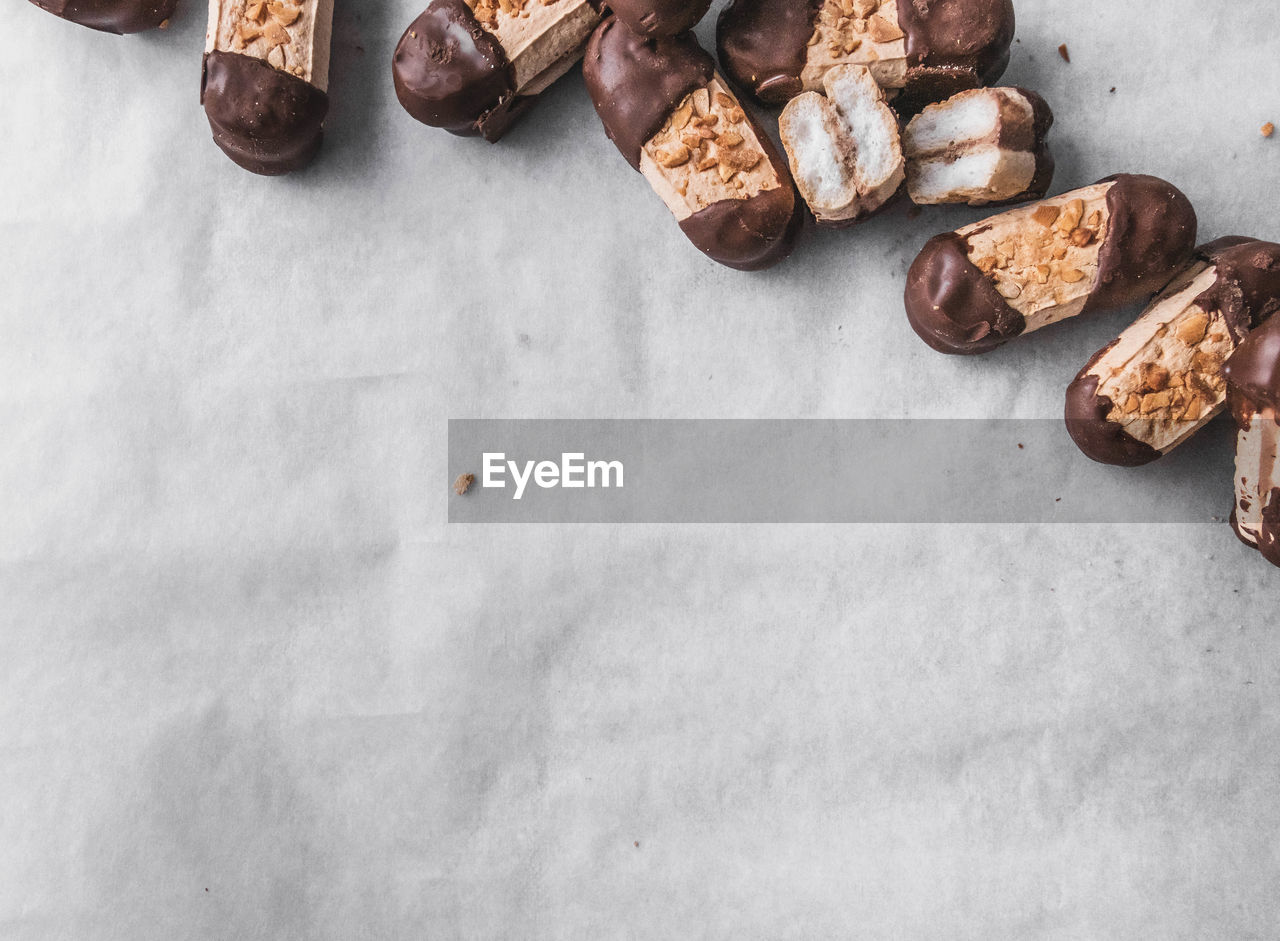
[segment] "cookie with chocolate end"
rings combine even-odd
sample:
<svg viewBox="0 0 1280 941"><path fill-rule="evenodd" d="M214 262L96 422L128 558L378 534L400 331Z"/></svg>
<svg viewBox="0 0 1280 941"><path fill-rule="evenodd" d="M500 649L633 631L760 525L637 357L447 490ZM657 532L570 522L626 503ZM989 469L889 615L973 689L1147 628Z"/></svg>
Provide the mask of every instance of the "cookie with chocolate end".
<svg viewBox="0 0 1280 941"><path fill-rule="evenodd" d="M1150 297L1166 285L1189 259L1195 246L1196 216L1188 200L1176 187L1156 177L1120 174L1079 190L1009 211L929 241L911 266L904 295L907 317L919 336L934 349L951 354L986 353L1015 337L1084 313L1118 308Z"/></svg>
<svg viewBox="0 0 1280 941"><path fill-rule="evenodd" d="M1240 540L1259 551L1273 565L1280 566L1280 317L1275 317L1249 334L1227 361L1224 372L1232 409L1238 428L1234 484L1235 494L1231 523Z"/></svg>
<svg viewBox="0 0 1280 941"><path fill-rule="evenodd" d="M909 122L901 138L906 162L908 195L918 205L964 203L973 206L999 205L1044 197L1053 179L1055 164L1046 139L1054 120L1051 109L1040 95L1020 87L969 90L926 108Z"/></svg>
<svg viewBox="0 0 1280 941"><path fill-rule="evenodd" d="M1015 22L1012 0L745 0L735 0L718 19L717 42L721 63L732 80L762 103L781 104L805 90L820 91L824 73L839 65L863 65L870 69L879 84L894 98L895 111L910 115L927 104L998 80L1008 63Z"/></svg>
<svg viewBox="0 0 1280 941"><path fill-rule="evenodd" d="M825 96L807 91L788 102L780 115L779 130L796 186L821 226L848 226L877 211L896 194L905 177L897 118L884 101L884 94L864 66L842 66L828 71L824 77Z"/></svg>
<svg viewBox="0 0 1280 941"><path fill-rule="evenodd" d="M703 18L710 6L710 0L607 0L607 4L612 13L634 33L647 38L673 36L692 28Z"/></svg>
<svg viewBox="0 0 1280 941"><path fill-rule="evenodd" d="M211 0L200 96L217 145L239 166L261 175L278 175L298 170L310 163L320 149L329 103L327 92L333 5L331 0L249 0Z"/></svg>
<svg viewBox="0 0 1280 941"><path fill-rule="evenodd" d="M587 38L602 16L595 0L434 0L404 33L393 55L393 78L398 100L408 113L421 122L461 136L479 136L494 143L529 110L541 93L580 60Z"/></svg>
<svg viewBox="0 0 1280 941"><path fill-rule="evenodd" d="M1172 451L1196 433L1223 409L1227 396L1223 365L1253 328L1266 321L1280 304L1280 244L1230 236L1205 245L1130 327L1091 358L1067 389L1065 411L1068 430L1083 453L1097 462L1125 466L1146 464Z"/></svg>
<svg viewBox="0 0 1280 941"><path fill-rule="evenodd" d="M742 270L757 270L779 262L790 252L802 218L800 202L785 165L772 142L715 71L714 63L690 33L652 40L637 35L613 16L599 26L589 42L583 65L586 87L607 134L630 164L645 177L676 218L683 232L699 250L721 264Z"/></svg>
<svg viewBox="0 0 1280 941"><path fill-rule="evenodd" d="M37 6L61 18L99 31L120 34L131 34L162 27L171 17L177 5L177 0L30 0Z"/></svg>

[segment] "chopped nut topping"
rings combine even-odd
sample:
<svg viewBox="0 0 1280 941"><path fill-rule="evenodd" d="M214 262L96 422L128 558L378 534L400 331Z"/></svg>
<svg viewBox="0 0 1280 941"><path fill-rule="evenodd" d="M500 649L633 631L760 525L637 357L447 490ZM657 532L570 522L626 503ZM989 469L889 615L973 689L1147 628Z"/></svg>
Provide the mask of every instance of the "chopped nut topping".
<svg viewBox="0 0 1280 941"><path fill-rule="evenodd" d="M1163 390L1169 385L1170 377L1168 370L1159 364L1147 362L1142 364L1141 371L1141 378L1143 389L1155 392Z"/></svg>
<svg viewBox="0 0 1280 941"><path fill-rule="evenodd" d="M1085 277L1084 273L1075 268L1066 268L1061 273L1062 280L1070 284L1079 282Z"/></svg>
<svg viewBox="0 0 1280 941"><path fill-rule="evenodd" d="M1092 242L1096 234L1092 229L1077 227L1071 231L1069 239L1074 246L1079 247L1086 247Z"/></svg>
<svg viewBox="0 0 1280 941"><path fill-rule="evenodd" d="M659 151L656 158L655 158L659 164L667 168L672 168L680 166L688 162L691 156L689 148L682 144L678 144L675 148L669 151Z"/></svg>
<svg viewBox="0 0 1280 941"><path fill-rule="evenodd" d="M738 149L733 149L720 152L717 157L720 163L742 171L748 171L752 169L761 161L762 157L760 153Z"/></svg>
<svg viewBox="0 0 1280 941"><path fill-rule="evenodd" d="M1047 228L1052 226L1059 216L1061 211L1058 206L1045 204L1037 208L1032 215L1033 220L1040 225Z"/></svg>
<svg viewBox="0 0 1280 941"><path fill-rule="evenodd" d="M881 43L891 42L903 38L905 34L898 27L879 14L874 14L867 20L869 32L874 42Z"/></svg>
<svg viewBox="0 0 1280 941"><path fill-rule="evenodd" d="M1083 216L1084 207L1082 199L1076 198L1067 203L1063 208L1057 223L1057 230L1063 233L1069 233L1076 229Z"/></svg>
<svg viewBox="0 0 1280 941"><path fill-rule="evenodd" d="M733 131L726 131L716 138L717 145L728 148L739 146L743 141L741 135Z"/></svg>
<svg viewBox="0 0 1280 941"><path fill-rule="evenodd" d="M1203 340L1208 326L1208 315L1200 311L1187 318L1177 328L1175 334L1179 340L1189 345L1193 345Z"/></svg>
<svg viewBox="0 0 1280 941"><path fill-rule="evenodd" d="M297 20L301 15L301 7L297 6L288 5L278 0L274 0L268 4L268 9L274 19L283 26L287 27Z"/></svg>

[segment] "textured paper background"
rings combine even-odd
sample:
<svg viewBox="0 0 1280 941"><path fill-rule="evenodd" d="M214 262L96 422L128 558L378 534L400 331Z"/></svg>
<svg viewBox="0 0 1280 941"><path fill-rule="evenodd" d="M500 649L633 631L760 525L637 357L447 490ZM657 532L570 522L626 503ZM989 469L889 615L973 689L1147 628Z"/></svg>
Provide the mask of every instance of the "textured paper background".
<svg viewBox="0 0 1280 941"><path fill-rule="evenodd" d="M1124 323L1123 314L1060 327L978 361L938 357L912 336L900 310L901 275L924 239L978 213L891 214L857 231L812 235L786 266L754 277L704 264L601 132L576 75L557 85L534 116L496 148L417 127L394 103L387 62L414 0L338 0L329 142L314 169L284 181L247 176L215 150L196 99L204 10L187 0L169 32L127 39L96 35L13 0L0 13L0 860L0 937L22 941L473 938L1274 939L1280 924L1277 572L1237 544L1227 526L447 527L447 417L1052 417L1076 368ZM1011 80L1040 89L1057 109L1058 190L1124 169L1167 175L1196 201L1205 238L1237 231L1276 238L1280 140L1262 141L1258 125L1280 117L1274 4L1145 0L1100 4L1022 0Z"/></svg>

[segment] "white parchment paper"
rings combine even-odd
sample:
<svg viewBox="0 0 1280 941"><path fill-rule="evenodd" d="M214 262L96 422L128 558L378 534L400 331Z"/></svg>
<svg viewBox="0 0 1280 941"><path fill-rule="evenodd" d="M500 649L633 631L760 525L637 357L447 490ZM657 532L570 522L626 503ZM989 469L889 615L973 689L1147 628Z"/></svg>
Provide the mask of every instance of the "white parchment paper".
<svg viewBox="0 0 1280 941"><path fill-rule="evenodd" d="M338 0L328 141L311 170L280 181L246 175L215 149L197 99L204 10L185 0L169 31L124 39L92 33L13 0L0 13L0 938L18 941L177 941L181 939L1101 939L1274 939L1280 921L1280 710L1276 709L1280 575L1216 526L447 527L446 419L450 417L761 417L1056 416L1067 381L1125 322L1124 314L1061 326L976 361L939 357L910 333L899 300L906 265L930 234L978 217L978 212L891 213L855 231L811 234L785 266L748 276L705 263L602 133L577 75L564 79L521 127L496 147L419 127L394 102L388 61L416 0ZM1141 0L1104 4L1018 0L1019 36L1008 81L1040 89L1057 110L1058 191L1124 170L1169 177L1198 205L1204 239L1232 233L1279 238L1280 139L1262 140L1259 125L1280 118L1280 58L1271 3ZM1223 515L1230 504L1230 455L1223 455Z"/></svg>

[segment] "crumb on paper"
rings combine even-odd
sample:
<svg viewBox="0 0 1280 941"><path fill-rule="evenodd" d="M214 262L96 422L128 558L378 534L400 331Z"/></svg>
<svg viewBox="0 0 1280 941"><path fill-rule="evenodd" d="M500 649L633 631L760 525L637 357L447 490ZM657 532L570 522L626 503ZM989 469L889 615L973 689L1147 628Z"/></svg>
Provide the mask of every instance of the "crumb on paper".
<svg viewBox="0 0 1280 941"><path fill-rule="evenodd" d="M473 474L467 473L458 475L453 485L454 492L459 496L465 495L474 482L475 478Z"/></svg>
<svg viewBox="0 0 1280 941"><path fill-rule="evenodd" d="M1065 43L1058 46L1058 53L1065 62L1070 63L1071 61L1069 51L1067 46Z"/></svg>
<svg viewBox="0 0 1280 941"><path fill-rule="evenodd" d="M1275 132L1275 126L1273 122L1268 122L1261 126L1261 135L1265 138L1271 138Z"/></svg>
<svg viewBox="0 0 1280 941"><path fill-rule="evenodd" d="M1109 90L1110 95L1111 94L1115 94L1116 92L1116 87L1112 86Z"/></svg>
<svg viewBox="0 0 1280 941"><path fill-rule="evenodd" d="M1017 446L1020 450L1024 449L1024 444L1022 443L1018 443Z"/></svg>

